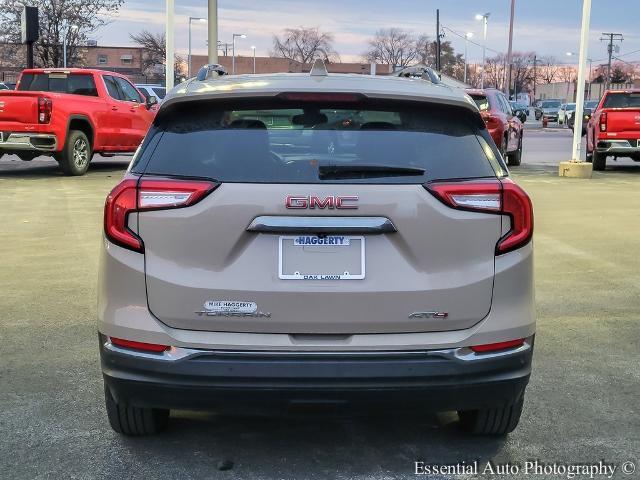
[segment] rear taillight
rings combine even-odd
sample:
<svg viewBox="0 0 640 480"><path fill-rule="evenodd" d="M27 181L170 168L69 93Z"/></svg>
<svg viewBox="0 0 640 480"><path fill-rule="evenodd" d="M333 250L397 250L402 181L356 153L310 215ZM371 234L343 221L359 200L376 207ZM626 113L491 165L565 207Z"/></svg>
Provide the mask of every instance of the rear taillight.
<svg viewBox="0 0 640 480"><path fill-rule="evenodd" d="M132 231L128 227L128 215L134 212L153 210L163 210L190 206L198 202L216 188L218 184L208 181L168 179L140 179L131 177L125 179L113 189L108 196L105 204L104 219L105 234L109 240L123 247L139 252L144 252L144 247L141 239Z"/></svg>
<svg viewBox="0 0 640 480"><path fill-rule="evenodd" d="M153 344L129 340L112 337L110 337L110 340L113 345L120 347L142 351L147 352L160 353L167 350L171 347L167 345Z"/></svg>
<svg viewBox="0 0 640 480"><path fill-rule="evenodd" d="M484 112L482 113L483 121L484 119L486 125L490 128L494 128L498 126L502 123L499 117L489 112Z"/></svg>
<svg viewBox="0 0 640 480"><path fill-rule="evenodd" d="M601 132L605 132L607 129L607 112L603 112L600 114L599 121L599 127Z"/></svg>
<svg viewBox="0 0 640 480"><path fill-rule="evenodd" d="M500 180L483 181L439 182L424 185L428 191L445 204L450 207L455 209L506 215L510 216L511 226L510 231L500 239L496 246L496 255L503 254L521 247L525 245L531 240L533 232L533 211L532 204L527 194L518 186L507 178Z"/></svg>
<svg viewBox="0 0 640 480"><path fill-rule="evenodd" d="M52 107L52 103L51 99L44 97L38 97L38 123L45 124L49 123L51 119Z"/></svg>
<svg viewBox="0 0 640 480"><path fill-rule="evenodd" d="M481 345L471 346L470 349L477 353L483 353L492 352L509 349L518 348L524 344L525 339L517 339L513 340L489 344L485 344Z"/></svg>

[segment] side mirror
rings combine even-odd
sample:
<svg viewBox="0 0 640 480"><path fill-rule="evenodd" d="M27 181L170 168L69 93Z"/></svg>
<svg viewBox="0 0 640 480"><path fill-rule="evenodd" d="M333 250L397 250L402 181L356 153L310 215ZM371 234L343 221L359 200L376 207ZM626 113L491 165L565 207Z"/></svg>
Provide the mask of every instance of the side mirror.
<svg viewBox="0 0 640 480"><path fill-rule="evenodd" d="M146 98L145 104L147 109L151 109L153 106L158 104L158 101L156 96L150 96Z"/></svg>
<svg viewBox="0 0 640 480"><path fill-rule="evenodd" d="M520 109L514 111L514 115L523 123L526 122L527 117L526 112Z"/></svg>

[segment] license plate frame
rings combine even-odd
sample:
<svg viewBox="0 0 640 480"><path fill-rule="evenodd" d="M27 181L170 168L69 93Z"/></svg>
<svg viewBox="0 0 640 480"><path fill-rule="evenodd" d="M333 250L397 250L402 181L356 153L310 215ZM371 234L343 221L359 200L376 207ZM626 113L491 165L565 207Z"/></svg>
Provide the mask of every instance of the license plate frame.
<svg viewBox="0 0 640 480"><path fill-rule="evenodd" d="M278 244L278 277L283 280L307 280L314 281L359 280L363 280L366 275L365 237L356 235L341 235L341 237L348 239L349 243L344 245L308 245L313 248L320 249L324 247L347 248L356 248L354 242L359 242L360 250L359 255L360 273L351 273L347 271L332 273L302 273L297 271L284 273L284 241L291 241L290 248L300 248L304 249L306 245L301 245L295 244L297 238L303 237L318 238L328 238L339 237L334 235L319 236L309 235L287 235L279 237Z"/></svg>

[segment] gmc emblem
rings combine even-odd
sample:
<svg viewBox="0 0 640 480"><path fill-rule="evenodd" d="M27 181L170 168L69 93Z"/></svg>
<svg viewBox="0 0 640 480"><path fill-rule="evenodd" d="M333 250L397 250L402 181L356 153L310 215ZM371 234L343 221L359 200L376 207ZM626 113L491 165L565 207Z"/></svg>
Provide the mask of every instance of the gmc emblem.
<svg viewBox="0 0 640 480"><path fill-rule="evenodd" d="M329 196L322 198L315 195L309 196L287 196L285 202L286 208L291 209L345 209L358 209L358 205L354 204L360 198L356 195L348 196Z"/></svg>

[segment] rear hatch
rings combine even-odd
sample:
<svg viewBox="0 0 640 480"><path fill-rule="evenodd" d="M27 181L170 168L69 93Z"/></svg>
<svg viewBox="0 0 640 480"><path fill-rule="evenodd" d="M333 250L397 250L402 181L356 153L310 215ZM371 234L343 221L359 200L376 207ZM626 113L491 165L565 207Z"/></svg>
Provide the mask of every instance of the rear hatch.
<svg viewBox="0 0 640 480"><path fill-rule="evenodd" d="M624 135L625 133L634 136L640 134L640 92L609 92L606 97L603 104L603 108L607 115L607 132L619 132Z"/></svg>
<svg viewBox="0 0 640 480"><path fill-rule="evenodd" d="M237 332L337 334L440 331L468 328L486 316L491 309L496 245L502 234L502 215L449 208L425 187L452 180L474 179L476 183L499 184L495 176L506 174L479 130L484 128L478 114L469 108L400 102L351 102L296 95L296 100L210 101L177 103L162 110L148 144L155 150L143 153L131 171L141 174L139 203L152 209L139 212L131 224L144 243L148 304L152 313L168 326L184 329ZM181 203L181 185L198 190L187 208L162 208ZM203 190L197 185L202 179L212 183Z"/></svg>

